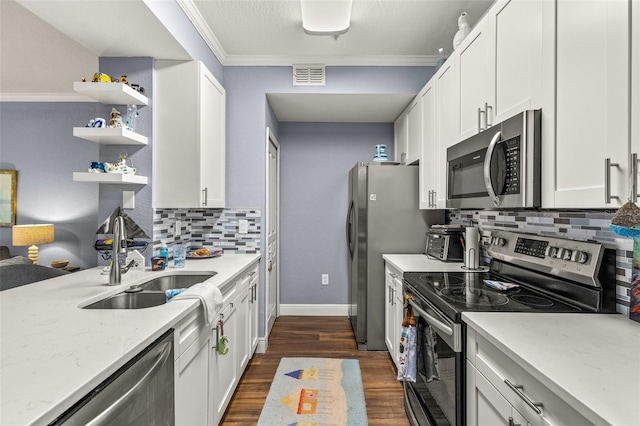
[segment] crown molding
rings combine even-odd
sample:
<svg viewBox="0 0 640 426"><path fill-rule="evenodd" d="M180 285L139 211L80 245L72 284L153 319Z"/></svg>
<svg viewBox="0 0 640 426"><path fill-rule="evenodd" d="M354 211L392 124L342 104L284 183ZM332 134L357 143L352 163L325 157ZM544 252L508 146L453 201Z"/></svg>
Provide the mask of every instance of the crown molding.
<svg viewBox="0 0 640 426"><path fill-rule="evenodd" d="M0 102L97 102L96 100L80 94L74 93L0 93Z"/></svg>
<svg viewBox="0 0 640 426"><path fill-rule="evenodd" d="M226 52L201 14L192 0L175 0L185 13L194 26L197 31L224 67L227 58Z"/></svg>
<svg viewBox="0 0 640 426"><path fill-rule="evenodd" d="M290 66L293 64L306 64L308 63L321 64L328 66L435 66L437 58L432 55L410 56L393 55L369 56L343 56L337 55L333 56L329 55L325 56L289 55L285 56L275 55L228 55L226 60L223 66Z"/></svg>
<svg viewBox="0 0 640 426"><path fill-rule="evenodd" d="M295 55L228 55L205 20L192 0L176 0L205 42L223 66L288 66L301 63L320 63L330 66L435 66L437 58L433 55L399 55L345 56L337 55L317 56Z"/></svg>

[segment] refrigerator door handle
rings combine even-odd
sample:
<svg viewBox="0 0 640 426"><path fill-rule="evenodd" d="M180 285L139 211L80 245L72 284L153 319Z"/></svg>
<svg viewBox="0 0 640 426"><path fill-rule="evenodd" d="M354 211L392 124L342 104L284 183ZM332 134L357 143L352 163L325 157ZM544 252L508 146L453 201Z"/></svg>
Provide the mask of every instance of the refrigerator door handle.
<svg viewBox="0 0 640 426"><path fill-rule="evenodd" d="M347 215L346 224L346 234L347 244L351 258L353 258L354 251L353 248L353 242L351 237L353 228L353 220L354 202L355 201L351 200Z"/></svg>

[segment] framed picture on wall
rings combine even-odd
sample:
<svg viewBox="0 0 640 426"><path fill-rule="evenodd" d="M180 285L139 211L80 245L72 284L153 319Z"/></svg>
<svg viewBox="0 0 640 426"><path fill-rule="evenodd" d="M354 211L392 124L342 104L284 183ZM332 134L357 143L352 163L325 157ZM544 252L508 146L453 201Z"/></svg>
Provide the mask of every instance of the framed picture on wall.
<svg viewBox="0 0 640 426"><path fill-rule="evenodd" d="M17 187L17 170L0 170L0 227L10 227L16 224Z"/></svg>

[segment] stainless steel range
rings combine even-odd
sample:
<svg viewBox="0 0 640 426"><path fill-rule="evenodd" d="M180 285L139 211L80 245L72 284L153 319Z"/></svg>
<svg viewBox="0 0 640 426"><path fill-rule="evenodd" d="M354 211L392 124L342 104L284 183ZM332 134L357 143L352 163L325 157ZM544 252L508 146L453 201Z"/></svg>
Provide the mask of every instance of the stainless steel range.
<svg viewBox="0 0 640 426"><path fill-rule="evenodd" d="M416 272L404 274L403 287L405 295L411 296L410 302L417 320L418 348L418 375L416 383L405 382L405 409L412 425L465 425L465 328L461 318L462 313L472 311L501 312L608 313L615 312L615 251L605 249L600 243L578 241L500 231L493 231L483 242L491 259L489 270L476 272ZM499 290L494 286L510 288Z"/></svg>

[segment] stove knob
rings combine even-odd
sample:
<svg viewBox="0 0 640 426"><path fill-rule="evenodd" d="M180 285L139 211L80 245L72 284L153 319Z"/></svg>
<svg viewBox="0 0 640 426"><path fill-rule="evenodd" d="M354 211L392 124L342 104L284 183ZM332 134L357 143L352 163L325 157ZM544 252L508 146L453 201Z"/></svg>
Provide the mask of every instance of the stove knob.
<svg viewBox="0 0 640 426"><path fill-rule="evenodd" d="M554 257L558 259L563 259L564 254L565 250L564 248L557 248L555 252Z"/></svg>
<svg viewBox="0 0 640 426"><path fill-rule="evenodd" d="M545 251L545 256L550 257L554 257L556 251L556 247L551 246L547 246L546 250Z"/></svg>
<svg viewBox="0 0 640 426"><path fill-rule="evenodd" d="M571 260L578 263L583 264L587 263L588 258L588 254L586 252L578 251L574 251Z"/></svg>
<svg viewBox="0 0 640 426"><path fill-rule="evenodd" d="M571 260L572 258L573 251L569 249L565 249L564 255L563 256L563 260Z"/></svg>
<svg viewBox="0 0 640 426"><path fill-rule="evenodd" d="M506 240L504 238L500 237L495 237L493 241L493 244L500 247L504 246L506 244Z"/></svg>

